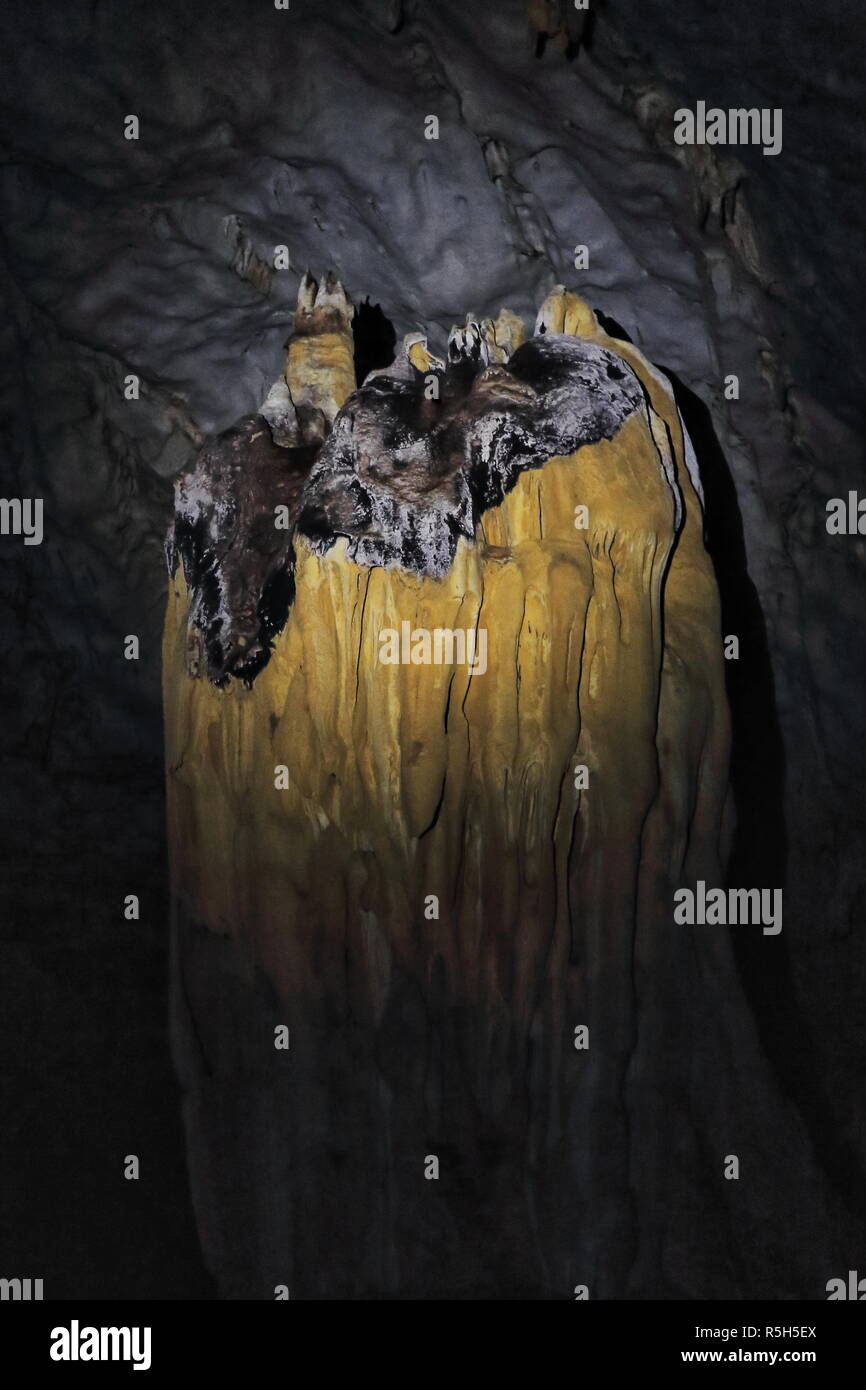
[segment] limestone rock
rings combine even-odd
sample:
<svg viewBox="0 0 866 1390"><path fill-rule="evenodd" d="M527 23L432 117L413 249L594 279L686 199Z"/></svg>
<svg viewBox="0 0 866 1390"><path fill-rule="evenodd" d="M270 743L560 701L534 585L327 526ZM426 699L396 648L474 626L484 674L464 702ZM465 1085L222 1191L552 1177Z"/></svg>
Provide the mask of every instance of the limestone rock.
<svg viewBox="0 0 866 1390"><path fill-rule="evenodd" d="M208 1260L226 1296L269 1297L274 1282L289 1283L293 1297L568 1297L578 1281L598 1296L737 1296L743 1285L723 1257L730 1202L747 1221L767 1205L759 1182L741 1200L720 1190L722 1154L747 1151L770 1174L775 1143L806 1144L774 1092L736 976L728 932L675 926L671 908L677 886L721 881L727 831L729 732L717 592L677 406L667 381L630 345L604 334L590 308L558 286L541 308L537 333L498 364L484 364L485 332L471 320L452 337L438 402L424 398L422 371L377 376L349 396L303 482L293 482L295 596L267 663L225 682L239 639L231 605L242 595L248 634L264 577L291 565L285 542L264 541L266 509L207 500L200 520L216 558L174 570L164 637L164 700L174 923L176 1052L185 1088L193 1181ZM185 651L215 576L228 602L206 628L219 643L218 681L189 680ZM307 336L318 399L337 399L342 359L328 359ZM248 498L248 483L212 454L199 463ZM258 495L288 485L275 460ZM225 557L239 542L248 558L236 578ZM793 1212L797 1198L780 1184L775 1209ZM272 1047L279 1026L291 1029L288 1053ZM757 1248L749 1286L767 1276Z"/></svg>
<svg viewBox="0 0 866 1390"><path fill-rule="evenodd" d="M301 429L296 410L286 380L281 377L272 386L261 408L260 413L268 423L274 443L285 448L296 446L301 443Z"/></svg>
<svg viewBox="0 0 866 1390"><path fill-rule="evenodd" d="M307 272L301 281L292 335L289 343L285 371L286 382L299 415L306 424L306 442L322 441L337 413L355 386L352 325L353 307L337 277L330 271L320 285Z"/></svg>

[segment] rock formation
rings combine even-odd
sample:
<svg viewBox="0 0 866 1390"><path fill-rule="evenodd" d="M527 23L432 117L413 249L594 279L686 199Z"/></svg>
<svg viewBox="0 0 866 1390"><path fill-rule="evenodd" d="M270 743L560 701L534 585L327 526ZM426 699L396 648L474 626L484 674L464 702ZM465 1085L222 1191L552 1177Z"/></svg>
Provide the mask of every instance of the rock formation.
<svg viewBox="0 0 866 1390"><path fill-rule="evenodd" d="M732 964L729 929L675 925L672 894L681 886L721 883L729 829L729 725L716 580L704 545L700 475L668 381L632 346L603 332L589 306L559 287L545 300L530 338L512 315L451 330L446 361L411 334L399 361L351 390L348 298L333 279L319 291L305 278L285 373L259 414L208 444L178 484L163 662L173 912L175 1049L185 1090L194 1196L207 1260L226 1297L270 1297L283 1285L296 1297L574 1297L733 1297L778 1276L777 1259L757 1247L747 1271L727 1264L726 1222L769 1220L777 1233L794 1210L796 1182L773 1176L772 1148L782 1140L802 1154L792 1173L810 1169L809 1147L772 1087ZM821 1279L820 1238L810 1230L791 1242L790 1279ZM747 1170L740 1184L722 1177L730 1154Z"/></svg>
<svg viewBox="0 0 866 1390"><path fill-rule="evenodd" d="M635 1031L646 1048L655 990L670 982L657 1130L675 1164L666 1211L708 1255L632 1282L611 1275L606 1286L825 1298L825 1281L861 1269L866 1241L866 935L863 930L866 740L863 736L865 541L826 532L826 504L862 480L866 351L857 257L866 223L863 180L851 176L866 156L857 6L833 0L807 14L788 0L593 1L584 13L570 0L334 0L279 9L265 0L186 0L182 7L113 0L90 6L15 0L0 9L4 71L2 198L4 497L44 501L44 544L2 535L3 891L9 1140L0 1159L6 1273L44 1276L46 1298L197 1298L212 1293L192 1219L176 1082L164 1035L168 897L160 645L166 598L165 536L175 478L196 460L210 493L238 507L239 534L258 524L260 548L236 556L221 522L212 538L232 585L223 616L215 577L203 581L185 659L200 678L172 675L172 691L213 705L187 769L218 757L224 710L243 699L251 712L304 602L291 586L293 559L315 545L269 523L278 504L289 522L342 399L280 372L304 266L333 265L354 301L355 381L350 378L346 313L331 320L347 395L376 368L411 383L413 369L444 373L452 322L466 346L505 303L516 313L513 339L497 324L492 365L506 366L553 284L577 288L609 333L634 344L671 379L701 467L706 538L721 597L721 634L739 637L739 660L725 662L736 822L726 883L784 892L784 930L691 928L686 943L618 928L632 946ZM263 971L244 994L252 956L202 922L182 932L185 984L212 1080L194 1049L184 1063L200 1225L223 1288L259 1290L294 1246L288 1210L303 1098L278 1089L304 1077L298 1037L273 1073L259 1043L290 1012ZM675 111L709 98L726 108L784 107L784 151L766 159L758 148L675 144ZM621 1205L603 1249L623 1265L656 1209L631 1191L648 1169L645 1140L631 1124L628 1160L598 1123L593 1161ZM807 1244L826 1207L782 1106L796 1107L847 1212L831 1263ZM539 1210L584 1272L584 1208L596 1190L576 1167L568 1200ZM300 1256L292 1296L341 1265L323 1225L321 1249ZM572 1032L601 998L584 958L565 1012ZM225 918L234 933L250 896L250 873L233 866ZM526 1260L526 1285L568 1298L561 1256L543 1276ZM775 1073L771 1097L742 1008L742 987ZM460 686L483 696L502 659L491 622L487 669ZM611 1113L632 1116L648 1062L634 1068ZM235 491L256 460L282 498ZM442 668L382 665L381 682L413 671L424 694ZM478 1239L479 1289L495 1293L488 1236ZM584 1074L608 1055L594 1031L588 1052L567 1054ZM720 1178L719 1149L742 1151L739 1181ZM707 955L733 941L739 981ZM392 1047L418 1049L417 1010ZM603 791L594 767L574 824ZM142 1181L122 1180L120 1159L140 1155ZM518 478L511 497L545 477L547 463ZM586 1166L592 1149L569 1139L562 1150ZM348 1092L375 1070L362 1050ZM668 579L675 582L688 533L681 528ZM446 1192L450 1164L422 1199Z"/></svg>

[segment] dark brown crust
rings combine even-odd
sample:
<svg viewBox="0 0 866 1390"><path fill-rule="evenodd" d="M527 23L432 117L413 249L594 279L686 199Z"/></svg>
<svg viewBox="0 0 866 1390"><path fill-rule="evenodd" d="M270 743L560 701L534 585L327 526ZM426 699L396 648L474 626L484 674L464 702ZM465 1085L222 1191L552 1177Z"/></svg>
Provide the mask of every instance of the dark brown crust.
<svg viewBox="0 0 866 1390"><path fill-rule="evenodd" d="M285 625L294 595L294 529L321 555L341 537L348 539L348 555L359 564L401 567L422 576L442 577L452 565L460 535L471 541L481 513L499 504L524 471L613 435L643 403L642 387L627 364L604 348L567 335L540 335L517 349L507 366L486 366L478 356L455 354L438 377L438 399L428 399L431 373L379 374L348 399L322 447L277 448L264 417L252 415L204 447L193 470L178 480L175 519L166 550L172 574L180 558L191 595L190 626L201 646L201 661L212 683L224 686L232 674L250 685L269 659L273 638ZM275 526L276 507L284 506L288 529Z"/></svg>
<svg viewBox="0 0 866 1390"><path fill-rule="evenodd" d="M275 446L265 418L257 415L247 417L203 447L192 470L180 476L176 484L175 518L165 546L169 571L173 576L180 561L190 596L190 626L199 634L203 663L210 681L223 687L232 674L250 685L269 659L273 638L285 625L294 595L294 557L292 537L303 485L315 451L308 448L285 449ZM277 507L287 507L288 527L277 527Z"/></svg>

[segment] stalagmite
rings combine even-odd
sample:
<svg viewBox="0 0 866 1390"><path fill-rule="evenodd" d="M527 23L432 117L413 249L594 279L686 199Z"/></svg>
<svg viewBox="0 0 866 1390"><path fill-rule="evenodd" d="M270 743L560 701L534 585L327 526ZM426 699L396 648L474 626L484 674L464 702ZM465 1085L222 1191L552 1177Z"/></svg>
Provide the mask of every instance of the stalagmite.
<svg viewBox="0 0 866 1390"><path fill-rule="evenodd" d="M802 1139L773 1093L732 965L729 932L674 923L674 891L724 878L729 738L718 595L704 540L698 477L669 383L634 347L603 333L590 307L558 286L543 304L531 338L513 314L452 329L445 362L411 334L399 361L354 390L349 303L339 283L304 281L285 377L302 433L294 434L285 397L205 449L179 485L164 645L166 757L173 902L175 1051L184 1085L193 1186L206 1255L226 1297L269 1297L282 1284L296 1297L570 1297L579 1283L593 1296L736 1296L742 1275L725 1261L726 1201L747 1221L767 1194L722 1191L722 1155ZM431 372L442 386L435 400L424 389Z"/></svg>
<svg viewBox="0 0 866 1390"><path fill-rule="evenodd" d="M306 423L305 442L321 441L337 413L355 387L353 341L351 325L353 308L339 280L330 272L320 285L307 273L301 282L293 332L288 348L285 370L285 380L299 415Z"/></svg>

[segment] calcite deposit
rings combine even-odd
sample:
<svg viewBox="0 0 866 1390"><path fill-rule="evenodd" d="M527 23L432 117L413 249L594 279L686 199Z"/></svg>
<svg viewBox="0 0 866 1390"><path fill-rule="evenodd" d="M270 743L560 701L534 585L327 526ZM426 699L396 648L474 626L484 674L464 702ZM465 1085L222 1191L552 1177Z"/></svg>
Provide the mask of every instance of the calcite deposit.
<svg viewBox="0 0 866 1390"><path fill-rule="evenodd" d="M729 1153L769 1154L782 1132L807 1151L800 1132L779 1111L732 964L729 934L674 923L676 888L721 879L728 828L729 731L718 592L704 542L699 473L668 381L634 347L603 332L589 306L559 286L544 300L531 336L468 320L437 360L418 334L398 362L349 393L339 289L332 285L325 315L289 344L287 378L292 400L314 404L328 436L320 448L277 446L262 415L209 445L177 487L177 512L168 548L172 578L164 640L164 695L175 952L175 1040L185 1088L193 1181L207 1258L227 1296L268 1297L283 1284L297 1297L568 1297L737 1295L741 1274L719 1262L727 1217L722 1165ZM484 635L484 666L467 658L465 634ZM747 1220L762 1199L753 1182L742 1205ZM383 661L383 633L405 635Z"/></svg>

